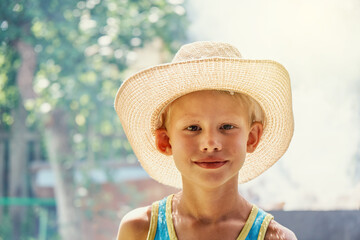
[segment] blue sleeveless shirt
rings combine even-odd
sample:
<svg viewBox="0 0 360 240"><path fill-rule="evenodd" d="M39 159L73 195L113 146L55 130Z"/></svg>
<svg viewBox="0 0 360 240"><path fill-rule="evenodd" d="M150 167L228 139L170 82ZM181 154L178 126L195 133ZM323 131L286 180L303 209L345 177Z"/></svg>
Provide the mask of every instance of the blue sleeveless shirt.
<svg viewBox="0 0 360 240"><path fill-rule="evenodd" d="M150 226L147 238L147 240L177 240L176 234L172 219L172 212L171 208L172 204L172 199L173 195L171 195L157 202L152 205L151 217ZM244 226L236 240L263 240L265 236L267 228L270 222L274 217L253 205L251 212Z"/></svg>

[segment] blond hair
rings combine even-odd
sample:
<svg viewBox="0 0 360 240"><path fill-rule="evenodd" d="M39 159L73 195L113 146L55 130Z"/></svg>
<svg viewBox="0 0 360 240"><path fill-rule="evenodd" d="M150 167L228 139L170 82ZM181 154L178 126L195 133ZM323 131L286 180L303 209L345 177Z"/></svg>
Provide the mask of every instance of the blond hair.
<svg viewBox="0 0 360 240"><path fill-rule="evenodd" d="M222 94L226 94L238 100L241 105L241 106L246 108L248 112L249 125L250 125L255 122L260 122L264 125L264 113L261 107L257 101L248 95L236 92L220 90L214 90L214 92ZM171 111L171 108L173 101L163 110L159 117L159 121L157 129L164 128L168 125Z"/></svg>

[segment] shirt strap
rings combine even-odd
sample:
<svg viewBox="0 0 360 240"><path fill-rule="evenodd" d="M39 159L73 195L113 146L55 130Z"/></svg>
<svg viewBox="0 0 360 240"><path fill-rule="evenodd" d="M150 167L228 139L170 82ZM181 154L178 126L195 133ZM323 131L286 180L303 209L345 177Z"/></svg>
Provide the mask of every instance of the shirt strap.
<svg viewBox="0 0 360 240"><path fill-rule="evenodd" d="M169 238L172 240L178 240L177 237L175 230L175 228L173 224L172 211L172 200L174 196L174 193L167 198L166 205L166 218L167 226L169 234Z"/></svg>
<svg viewBox="0 0 360 240"><path fill-rule="evenodd" d="M149 229L148 233L147 240L154 240L156 234L157 226L158 217L159 201L157 201L152 204L151 213L151 217Z"/></svg>
<svg viewBox="0 0 360 240"><path fill-rule="evenodd" d="M270 223L274 218L272 215L267 213L267 214L264 219L261 225L258 237L258 240L264 240L266 233L268 227Z"/></svg>
<svg viewBox="0 0 360 240"><path fill-rule="evenodd" d="M245 240L249 233L256 218L259 209L254 205L253 204L251 211L247 220L245 224L238 237L237 236L237 240Z"/></svg>

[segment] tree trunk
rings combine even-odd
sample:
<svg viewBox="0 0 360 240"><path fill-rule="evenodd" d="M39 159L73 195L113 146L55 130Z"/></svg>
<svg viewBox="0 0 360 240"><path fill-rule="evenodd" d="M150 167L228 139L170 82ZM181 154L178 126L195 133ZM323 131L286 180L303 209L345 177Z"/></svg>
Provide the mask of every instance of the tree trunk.
<svg viewBox="0 0 360 240"><path fill-rule="evenodd" d="M23 100L35 97L34 91L31 88L36 65L36 54L31 46L21 41L17 41L14 45L18 52L21 58L21 65L18 70L16 78L16 82L18 86L20 94L18 105L12 112L12 114L14 121L11 127L10 147L9 156L9 197L28 197L29 192L27 186L28 167L27 163L28 157L28 144L26 138L27 127L26 124L27 113L23 105ZM17 240L21 237L19 229L20 229L26 215L26 208L23 206L10 206L10 217L12 221L13 231L13 239Z"/></svg>
<svg viewBox="0 0 360 240"><path fill-rule="evenodd" d="M21 64L18 70L16 80L22 100L25 101L29 99L33 99L37 97L33 89L33 80L36 68L36 54L32 46L26 43L21 40L15 42L14 46L20 55L21 59ZM19 101L19 105L23 102Z"/></svg>
<svg viewBox="0 0 360 240"><path fill-rule="evenodd" d="M9 158L10 158L9 165L10 174L9 175L9 197L28 197L27 178L28 174L27 161L27 147L26 132L27 130L25 122L26 121L27 113L22 104L19 104L17 108L13 110L12 114L14 119L14 122L11 127L10 153ZM10 215L12 223L13 229L13 239L16 240L21 238L19 229L21 228L22 223L24 223L26 214L26 207L22 206L10 206Z"/></svg>
<svg viewBox="0 0 360 240"><path fill-rule="evenodd" d="M59 231L62 239L81 239L80 226L80 212L74 204L75 200L74 169L73 165L74 159L70 139L69 129L66 123L67 123L66 113L61 110L54 110L51 114L45 130L45 136L49 160L55 176L55 193L57 205L57 212L59 227Z"/></svg>
<svg viewBox="0 0 360 240"><path fill-rule="evenodd" d="M6 149L6 138L4 137L0 137L0 198L5 197L5 184L7 181L5 173ZM3 207L4 206L0 205L0 219L4 218L3 217ZM1 135L1 130L0 133Z"/></svg>
<svg viewBox="0 0 360 240"><path fill-rule="evenodd" d="M72 164L73 160L72 148L69 140L70 138L68 127L66 124L66 112L59 110L54 110L48 117L49 121L46 122L45 135L46 145L50 163L55 177L55 194L57 205L57 215L60 235L62 239L81 239L79 224L79 220L80 216L74 204L74 183L73 168ZM36 64L36 54L31 46L20 40L14 44L21 57L22 63L18 71L17 78L17 83L21 97L25 101L36 97L32 87ZM18 147L23 145L19 142L25 139L19 135L18 140L12 139L13 145L13 150L17 149L17 153L24 155L20 158L26 162L27 151ZM14 176L10 181L12 183L21 183L24 175L17 175L18 179ZM13 192L18 194L22 193L19 187L13 187ZM22 133L26 130L19 127L13 127L17 132ZM21 166L19 164L15 165L16 161L11 159L11 163L14 165L14 169ZM21 170L26 170L23 163ZM14 228L19 232L19 228ZM15 154L11 151L11 155ZM20 171L19 169L16 174Z"/></svg>

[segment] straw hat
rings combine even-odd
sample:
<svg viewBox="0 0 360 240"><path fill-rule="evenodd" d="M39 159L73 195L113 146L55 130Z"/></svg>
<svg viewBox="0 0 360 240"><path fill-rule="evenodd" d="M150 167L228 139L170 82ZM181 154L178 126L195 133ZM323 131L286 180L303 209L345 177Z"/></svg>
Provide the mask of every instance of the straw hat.
<svg viewBox="0 0 360 240"><path fill-rule="evenodd" d="M272 60L255 60L243 59L239 51L233 46L225 43L215 42L196 42L183 46L177 53L171 63L155 66L136 73L123 82L117 93L115 100L115 109L120 119L126 135L136 155L142 166L152 178L166 185L181 188L182 182L180 173L175 166L172 156L166 156L158 152L155 145L154 131L159 127L159 117L164 108L176 99L188 93L201 90L209 90L213 89L238 92L248 95L257 101L262 108L265 115L263 136L256 150L252 154L247 154L245 162L239 173L239 183L244 183L258 176L275 163L286 151L292 138L294 125L293 120L290 80L288 73L282 65Z"/></svg>

